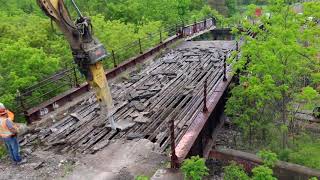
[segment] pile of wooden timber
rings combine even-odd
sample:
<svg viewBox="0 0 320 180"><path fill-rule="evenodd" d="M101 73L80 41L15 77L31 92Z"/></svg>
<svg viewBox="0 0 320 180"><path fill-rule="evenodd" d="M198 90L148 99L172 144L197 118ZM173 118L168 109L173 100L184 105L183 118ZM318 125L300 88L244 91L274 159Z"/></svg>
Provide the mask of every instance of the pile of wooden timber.
<svg viewBox="0 0 320 180"><path fill-rule="evenodd" d="M171 50L162 57L156 60L138 73L133 73L123 81L112 84L112 94L114 99L116 112L114 117L118 125L123 127L122 131L116 131L109 128L105 119L100 118L98 104L93 96L84 100L76 106L69 116L57 122L53 125L36 133L27 134L21 141L22 146L33 146L38 143L43 148L57 151L63 153L71 152L90 153L94 153L107 146L111 140L122 138L132 139L137 138L145 138L159 145L161 151L165 151L170 144L170 136L168 122L173 118L175 123L176 142L178 143L196 116L203 108L203 94L204 82L207 78L208 84L208 94L213 93L217 84L222 81L223 73L223 62L225 55L230 53L235 47L234 41L215 41L213 42L186 42L175 50Z"/></svg>

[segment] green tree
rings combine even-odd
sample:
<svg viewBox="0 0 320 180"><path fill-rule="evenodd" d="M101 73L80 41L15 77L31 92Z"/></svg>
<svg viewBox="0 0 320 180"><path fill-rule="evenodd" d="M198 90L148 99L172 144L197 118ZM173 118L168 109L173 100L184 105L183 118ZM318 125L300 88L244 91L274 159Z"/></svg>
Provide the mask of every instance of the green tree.
<svg viewBox="0 0 320 180"><path fill-rule="evenodd" d="M317 54L319 47L315 42L319 42L319 39L315 40L309 35L311 34L319 36L319 27L312 22L307 21L307 16L294 13L286 2L282 0L271 0L266 9L271 13L271 17L264 16L259 19L254 19L250 18L242 24L244 29L256 33L255 39L243 33L244 43L241 49L241 56L239 60L235 65L235 69L241 71L240 85L232 90L232 97L228 100L226 111L244 131L244 135L249 138L249 144L253 144L255 139L259 142L267 143L271 141L265 137L273 137L277 135L273 133L271 126L275 126L281 134L280 142L284 150L288 145L288 137L290 130L290 114L296 93L300 92L307 85L305 80L310 78L312 73L318 71ZM250 6L248 14L251 14L255 6ZM306 46L303 42L308 42Z"/></svg>
<svg viewBox="0 0 320 180"><path fill-rule="evenodd" d="M237 11L237 5L238 7L237 2L237 0L226 0L226 5L228 8L228 15L231 16L235 15Z"/></svg>
<svg viewBox="0 0 320 180"><path fill-rule="evenodd" d="M189 0L177 0L177 4L178 14L180 19L183 24L185 24L187 17L187 15L190 10L189 7L190 9L191 1Z"/></svg>

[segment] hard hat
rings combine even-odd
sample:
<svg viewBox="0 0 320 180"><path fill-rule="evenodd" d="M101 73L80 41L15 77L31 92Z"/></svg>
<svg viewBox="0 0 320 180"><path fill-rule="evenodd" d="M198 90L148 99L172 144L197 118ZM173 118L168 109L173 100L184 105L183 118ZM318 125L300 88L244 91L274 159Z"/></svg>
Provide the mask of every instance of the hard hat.
<svg viewBox="0 0 320 180"><path fill-rule="evenodd" d="M4 115L8 113L7 112L5 105L4 107L4 104L0 103L0 115Z"/></svg>

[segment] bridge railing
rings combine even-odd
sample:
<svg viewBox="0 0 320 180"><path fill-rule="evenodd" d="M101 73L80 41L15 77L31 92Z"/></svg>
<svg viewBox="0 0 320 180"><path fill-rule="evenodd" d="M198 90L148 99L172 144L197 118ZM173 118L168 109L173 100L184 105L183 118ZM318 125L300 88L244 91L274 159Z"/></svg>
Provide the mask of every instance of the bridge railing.
<svg viewBox="0 0 320 180"><path fill-rule="evenodd" d="M192 36L194 34L204 30L208 28L208 27L212 27L216 24L215 19L206 19L206 20L198 22L196 22L193 24L188 25L183 28L183 32L182 32L184 37L188 36Z"/></svg>
<svg viewBox="0 0 320 180"><path fill-rule="evenodd" d="M79 72L75 66L70 67L62 70L52 75L29 87L19 90L16 97L17 107L17 111L22 112L27 119L30 119L30 116L36 117L31 119L36 119L47 114L56 109L61 105L55 101L60 98L56 98L59 93L61 98L68 98L72 99L69 95L65 95L62 93L79 93L72 90L83 92L83 84L85 84L85 79ZM183 27L179 26L162 28L156 32L148 34L144 37L133 41L115 50L109 50L110 55L104 62L105 69L110 69L112 73L116 72L117 67L124 70L128 66L132 66L144 59L154 53L158 51L174 40L182 37L191 36L196 33L212 27L215 23L215 19L211 18ZM115 75L112 75L113 78ZM50 108L46 107L50 106Z"/></svg>
<svg viewBox="0 0 320 180"><path fill-rule="evenodd" d="M79 85L85 81L84 77L79 73L76 67L73 64L71 67L63 69L54 74L50 76L45 78L37 83L29 87L19 90L16 97L18 110L20 111L24 111L37 105L69 89L79 87ZM116 50L109 51L110 55L104 60L104 65L105 69L111 69L116 67L124 60L143 52L149 47L155 46L160 43L169 36L176 33L175 29L162 28L157 32L149 34L145 37L131 42L127 44Z"/></svg>

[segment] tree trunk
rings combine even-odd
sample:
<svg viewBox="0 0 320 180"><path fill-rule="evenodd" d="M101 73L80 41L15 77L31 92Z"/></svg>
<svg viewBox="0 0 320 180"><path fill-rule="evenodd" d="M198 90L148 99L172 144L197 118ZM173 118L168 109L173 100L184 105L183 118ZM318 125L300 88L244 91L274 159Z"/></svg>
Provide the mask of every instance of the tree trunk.
<svg viewBox="0 0 320 180"><path fill-rule="evenodd" d="M252 127L253 126L249 125L249 148L251 151L252 147Z"/></svg>
<svg viewBox="0 0 320 180"><path fill-rule="evenodd" d="M287 124L287 118L286 105L285 98L286 100L286 95L284 91L282 93L282 109L281 107L282 111L282 123L285 127ZM283 131L282 134L282 148L285 149L287 148L288 139L288 135L287 131L285 131L281 130Z"/></svg>

